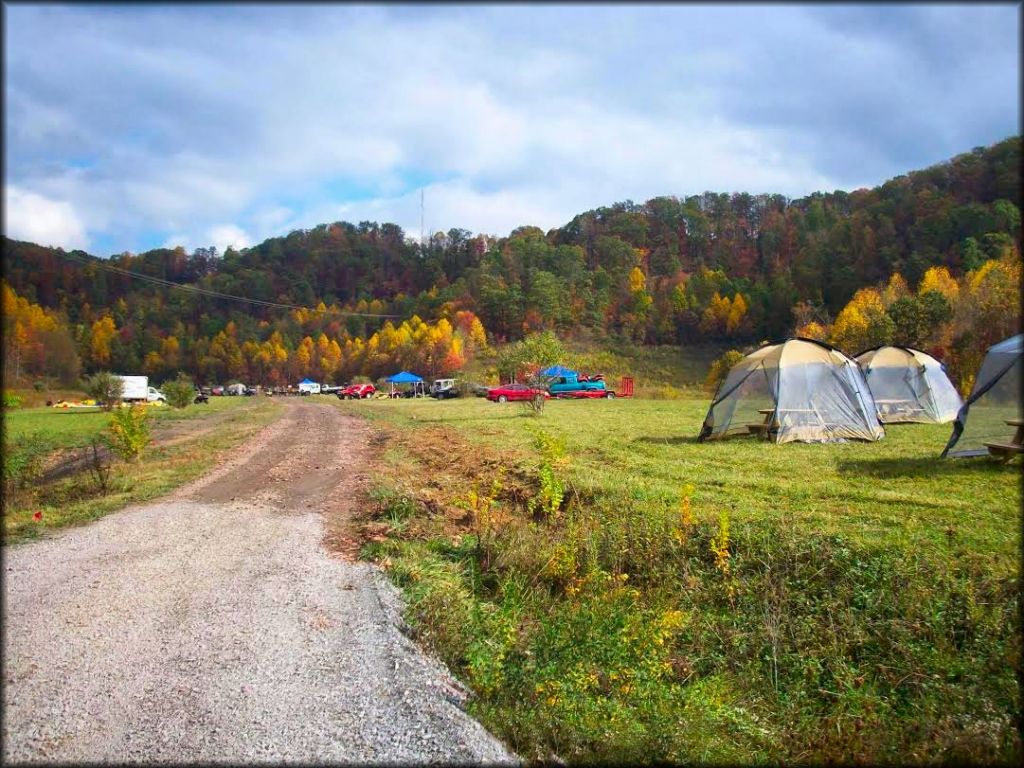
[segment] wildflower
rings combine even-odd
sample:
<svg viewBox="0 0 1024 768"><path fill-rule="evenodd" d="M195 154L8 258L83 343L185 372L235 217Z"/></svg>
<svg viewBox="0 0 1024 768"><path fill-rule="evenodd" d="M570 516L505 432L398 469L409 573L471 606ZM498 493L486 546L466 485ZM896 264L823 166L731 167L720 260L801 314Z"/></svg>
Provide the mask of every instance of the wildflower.
<svg viewBox="0 0 1024 768"><path fill-rule="evenodd" d="M37 522L42 520L43 514L41 510L37 511L33 514L33 520L37 521Z"/></svg>

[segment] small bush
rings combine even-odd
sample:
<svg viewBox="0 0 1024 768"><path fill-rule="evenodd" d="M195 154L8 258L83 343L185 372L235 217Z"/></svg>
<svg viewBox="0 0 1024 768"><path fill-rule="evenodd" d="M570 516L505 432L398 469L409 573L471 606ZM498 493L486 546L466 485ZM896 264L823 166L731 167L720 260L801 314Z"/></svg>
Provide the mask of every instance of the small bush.
<svg viewBox="0 0 1024 768"><path fill-rule="evenodd" d="M85 449L88 460L88 469L98 492L105 496L109 490L112 467L108 457L101 448L101 439L93 437L88 448Z"/></svg>
<svg viewBox="0 0 1024 768"><path fill-rule="evenodd" d="M161 390L166 397L168 404L175 408L182 409L193 403L195 396L195 386L192 380L186 375L180 373L176 379L164 383Z"/></svg>
<svg viewBox="0 0 1024 768"><path fill-rule="evenodd" d="M7 392L4 392L2 402L3 408L10 408L12 409L21 407L22 403L22 398Z"/></svg>
<svg viewBox="0 0 1024 768"><path fill-rule="evenodd" d="M109 441L112 449L116 451L125 461L137 461L150 441L149 423L149 415L145 406L137 405L129 408L120 408L112 414L109 435Z"/></svg>
<svg viewBox="0 0 1024 768"><path fill-rule="evenodd" d="M10 442L5 438L3 442L3 487L5 496L11 496L33 485L38 478L42 467L42 461L47 452L48 444L42 436L37 434L31 434L20 437L16 442Z"/></svg>
<svg viewBox="0 0 1024 768"><path fill-rule="evenodd" d="M87 378L84 383L84 388L87 394L99 403L107 410L112 410L123 398L123 380L109 372L101 371Z"/></svg>
<svg viewBox="0 0 1024 768"><path fill-rule="evenodd" d="M45 382L37 380L33 383L33 387L36 392L40 392L44 391L45 387Z"/></svg>

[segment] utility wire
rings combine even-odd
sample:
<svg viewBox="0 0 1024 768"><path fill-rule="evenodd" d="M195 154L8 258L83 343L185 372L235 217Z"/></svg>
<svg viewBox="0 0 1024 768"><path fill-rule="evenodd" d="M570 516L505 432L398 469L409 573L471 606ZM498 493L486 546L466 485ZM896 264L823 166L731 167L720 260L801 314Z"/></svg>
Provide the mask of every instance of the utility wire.
<svg viewBox="0 0 1024 768"><path fill-rule="evenodd" d="M174 288L212 297L233 300L267 307L311 311L331 311L328 309L322 310L290 304L249 298L225 293L193 285L178 283L161 278L117 267L101 260L93 260L84 258L71 253L65 252L61 255L86 265L95 266L110 272L121 274L153 284ZM392 314L362 313L337 310L336 314L347 316L397 319L405 316Z"/></svg>

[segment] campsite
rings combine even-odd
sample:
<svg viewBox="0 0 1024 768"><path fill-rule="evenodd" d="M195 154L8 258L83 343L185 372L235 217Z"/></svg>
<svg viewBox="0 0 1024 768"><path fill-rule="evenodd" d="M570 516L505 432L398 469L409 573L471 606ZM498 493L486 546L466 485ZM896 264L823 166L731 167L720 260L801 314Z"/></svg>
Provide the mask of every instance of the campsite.
<svg viewBox="0 0 1024 768"><path fill-rule="evenodd" d="M0 760L5 765L1018 765L1023 763L1024 256L1019 3L827 4L151 4L31 3L4 3L5 151L0 300L0 463L4 472Z"/></svg>
<svg viewBox="0 0 1024 768"><path fill-rule="evenodd" d="M1000 649L1015 644L1021 496L1019 472L993 459L939 460L951 425L893 425L878 442L772 444L753 436L701 443L697 440L707 400L566 401L550 403L539 420L517 408L498 413L476 398L446 402L369 402L357 407L387 434L385 461L374 466L376 514L365 524L371 553L407 589L417 631L483 695L476 710L496 733L528 751L549 743L586 759L642 760L647 735L661 739L658 754L669 760L755 761L772 755L821 762L858 752L894 758L921 738L942 745L951 732L922 712L962 718L980 699L1013 708L1018 684ZM531 481L549 471L565 493L557 504ZM679 732L671 724L683 716L692 727ZM714 706L694 699L713 692Z"/></svg>

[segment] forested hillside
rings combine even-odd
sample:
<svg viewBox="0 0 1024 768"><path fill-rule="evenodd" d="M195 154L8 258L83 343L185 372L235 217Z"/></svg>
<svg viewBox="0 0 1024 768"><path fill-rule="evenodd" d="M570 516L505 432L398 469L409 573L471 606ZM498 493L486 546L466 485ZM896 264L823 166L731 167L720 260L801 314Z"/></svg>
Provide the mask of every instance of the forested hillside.
<svg viewBox="0 0 1024 768"><path fill-rule="evenodd" d="M834 341L851 354L870 344L895 341L923 346L946 360L962 384L968 384L977 349L1017 331L1020 324L1020 137L1014 137L868 190L823 193L792 201L780 195L714 194L621 203L580 214L561 228L546 232L524 225L503 239L452 229L421 247L394 224L336 222L274 238L243 251L160 249L106 259L4 239L5 299L5 375L73 377L79 370L143 371L160 379L182 369L205 381L235 378L271 384L311 375L331 382L359 374L376 376L403 365L434 376L456 370L487 342L512 340L546 329L653 344L688 344L709 339L739 347L798 331ZM244 303L213 295L228 294L306 309ZM173 289L160 281L189 284L204 293Z"/></svg>

